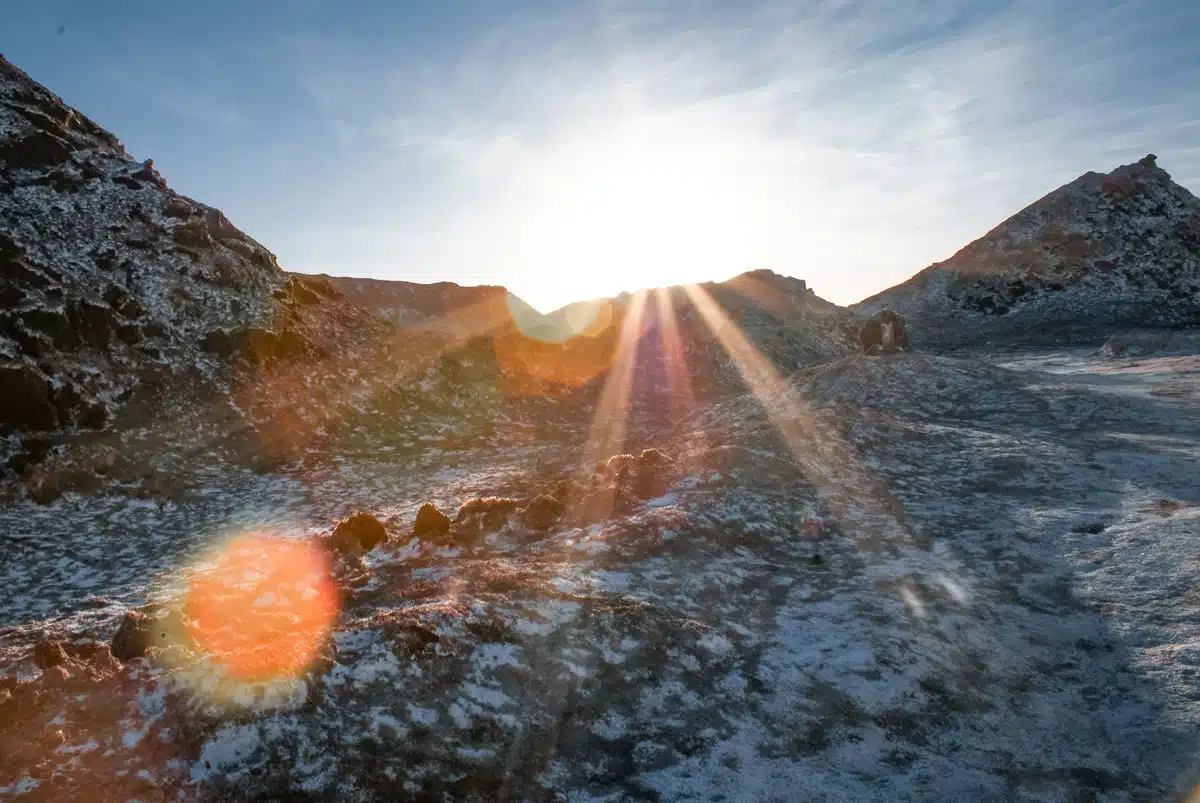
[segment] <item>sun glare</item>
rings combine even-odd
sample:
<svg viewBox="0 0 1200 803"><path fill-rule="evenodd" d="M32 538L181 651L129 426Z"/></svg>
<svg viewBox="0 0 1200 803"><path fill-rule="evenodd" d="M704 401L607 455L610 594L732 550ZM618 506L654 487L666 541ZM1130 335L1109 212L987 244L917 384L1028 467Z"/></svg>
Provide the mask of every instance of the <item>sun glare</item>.
<svg viewBox="0 0 1200 803"><path fill-rule="evenodd" d="M532 262L544 266L542 273L559 298L579 298L726 277L754 257L745 250L753 241L747 197L727 146L698 139L695 134L651 126L632 126L615 136L565 150L544 160L537 176L527 176L525 190L532 190L526 240Z"/></svg>

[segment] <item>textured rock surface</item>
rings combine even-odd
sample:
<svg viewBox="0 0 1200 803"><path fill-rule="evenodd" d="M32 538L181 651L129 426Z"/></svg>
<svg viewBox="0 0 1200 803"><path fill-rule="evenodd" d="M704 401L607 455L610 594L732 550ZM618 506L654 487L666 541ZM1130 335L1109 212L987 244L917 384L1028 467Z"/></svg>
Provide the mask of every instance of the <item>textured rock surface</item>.
<svg viewBox="0 0 1200 803"><path fill-rule="evenodd" d="M212 475L207 493L166 509L113 497L0 509L5 585L29 590L4 602L0 649L7 678L1 789L25 789L28 799L72 799L104 782L115 796L276 797L298 789L317 799L565 799L797 799L1009 799L1161 800L1190 777L1199 723L1188 649L1196 639L1195 563L1178 559L1200 535L1194 461L1200 457L1200 365L1191 357L1124 365L1059 351L1007 366L914 353L881 360L853 356L804 371L760 401L749 394L729 398L671 426L634 425L625 455L579 472L583 438L402 456L372 449L345 455L342 472L291 477ZM403 528L424 499L450 509L473 498L534 499L574 487L561 474L575 474L584 489L622 481L652 443L651 463L673 466L666 491L578 524L571 507L545 528L516 515L466 548L447 545L437 533L380 545L347 568L333 637L309 672L288 683L253 684L219 703L185 645L162 648L104 669L72 655L111 638L125 610L176 595L223 532L270 529L303 542L346 511L368 506ZM62 643L67 661L38 669L39 642ZM789 444L774 423L782 409L804 424ZM825 521L818 562L803 522Z"/></svg>
<svg viewBox="0 0 1200 803"><path fill-rule="evenodd" d="M1122 801L1180 799L1197 777L1200 563L1192 559L1200 532L1200 363L1189 339L1107 332L1109 347L1027 353L1009 364L985 350L961 359L918 351L876 359L855 354L855 316L816 297L803 282L760 270L723 282L573 306L544 317L538 333L576 331L566 342L530 336L510 313L469 320L433 307L419 325L387 326L349 303L329 280L290 276L219 212L172 193L151 162L133 161L112 137L0 62L0 379L27 391L2 408L6 496L0 504L0 659L0 797L30 800L923 800ZM1095 241L1123 254L1169 254L1163 221L1190 206L1149 163L1074 186L974 251L986 285L991 252L1009 254L1029 230L1044 238L1052 216L1100 215ZM1074 323L1078 300L1114 298L1088 278L990 315L970 281L901 311L923 333L927 300L955 327L1026 313ZM1124 206L1161 190L1181 205L1134 215Z"/></svg>
<svg viewBox="0 0 1200 803"><path fill-rule="evenodd" d="M235 227L218 211L171 191L150 161L135 161L116 139L0 57L0 334L0 435L38 429L55 432L62 449L53 471L97 473L93 461L98 431L108 447L142 464L163 452L162 443L173 442L184 471L195 454L218 454L236 461L244 457L232 431L262 442L288 430L317 431L322 423L320 411L296 399L313 393L297 384L296 369L273 365L309 352L308 344L319 344L325 359L308 359L303 370L344 385L353 379L340 358L380 341L386 327L332 293L323 296L283 273L268 250ZM63 484L56 476L35 482L19 477L16 486L0 484L0 495ZM20 437L0 440L0 456L7 460L21 450ZM225 349L205 348L213 332L230 332ZM272 363L270 376L264 376L264 363Z"/></svg>
<svg viewBox="0 0 1200 803"><path fill-rule="evenodd" d="M855 305L865 315L889 306L907 318L914 328L916 345L953 345L966 342L1022 343L1079 341L1100 344L1114 327L1200 325L1200 200L1178 184L1150 156L1104 174L1089 172L1034 203L943 262L932 265L906 282Z"/></svg>

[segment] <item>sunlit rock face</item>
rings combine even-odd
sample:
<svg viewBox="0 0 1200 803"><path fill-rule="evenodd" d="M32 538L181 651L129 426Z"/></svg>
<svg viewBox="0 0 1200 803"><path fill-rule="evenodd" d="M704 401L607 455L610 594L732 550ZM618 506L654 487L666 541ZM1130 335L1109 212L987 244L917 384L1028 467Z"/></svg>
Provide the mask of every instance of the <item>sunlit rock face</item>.
<svg viewBox="0 0 1200 803"><path fill-rule="evenodd" d="M138 161L111 135L0 57L0 385L0 496L16 495L51 501L68 492L90 492L115 482L138 485L147 493L196 464L189 456L212 454L241 463L268 447L289 450L318 438L330 405L302 388L303 377L317 373L343 385L352 380L341 357L381 338L384 327L319 283L286 276L269 250L237 228L217 210L174 192L149 161ZM30 448L31 433L49 433L54 448L39 452ZM154 466L166 442L174 445L175 465Z"/></svg>
<svg viewBox="0 0 1200 803"><path fill-rule="evenodd" d="M928 267L906 282L858 304L856 310L867 315L889 306L912 322L918 344L949 346L965 343L1083 342L1099 346L1113 327L1172 327L1200 325L1200 200L1177 184L1151 154L1135 163L1123 165L1106 174L1090 172L1046 195L946 260Z"/></svg>
<svg viewBox="0 0 1200 803"><path fill-rule="evenodd" d="M1197 573L1200 352L1191 338L1114 337L1103 350L1030 354L1008 365L986 350L960 359L917 348L880 359L858 353L859 319L792 278L756 270L733 279L581 303L538 317L501 291L450 290L416 322L386 323L323 278L287 276L220 213L169 193L164 178L13 68L4 64L0 142L4 315L1 382L7 493L0 506L0 785L3 800L1030 800L1185 800L1200 749L1193 677ZM1100 183L1099 195L1124 203L1161 177L1146 163ZM92 246L113 247L114 269L89 262ZM126 326L134 321L159 350L154 357Z"/></svg>

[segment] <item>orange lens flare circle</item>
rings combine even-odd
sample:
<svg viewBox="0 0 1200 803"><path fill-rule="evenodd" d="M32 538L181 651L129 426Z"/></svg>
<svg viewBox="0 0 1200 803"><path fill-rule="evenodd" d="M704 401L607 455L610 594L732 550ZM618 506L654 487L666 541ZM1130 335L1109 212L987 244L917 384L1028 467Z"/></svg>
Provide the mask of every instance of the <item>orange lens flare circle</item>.
<svg viewBox="0 0 1200 803"><path fill-rule="evenodd" d="M191 580L185 599L185 613L188 630L196 645L232 676L243 681L258 681L298 675L311 663L334 622L338 609L336 588L332 580L328 555L310 545L265 535L249 535L234 540L220 554L213 565L197 573Z"/></svg>
<svg viewBox="0 0 1200 803"><path fill-rule="evenodd" d="M565 387L580 387L611 368L618 347L619 329L616 312L609 301L562 312L561 319L535 325L519 321L495 334L492 339L493 350L498 363L508 377L536 388L537 383Z"/></svg>

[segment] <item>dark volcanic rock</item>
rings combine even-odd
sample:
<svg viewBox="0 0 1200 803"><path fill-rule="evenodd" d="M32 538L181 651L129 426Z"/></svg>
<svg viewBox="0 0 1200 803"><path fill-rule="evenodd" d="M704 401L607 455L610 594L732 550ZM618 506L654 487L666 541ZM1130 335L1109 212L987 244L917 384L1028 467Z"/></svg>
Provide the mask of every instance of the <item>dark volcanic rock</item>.
<svg viewBox="0 0 1200 803"><path fill-rule="evenodd" d="M52 385L38 370L29 366L18 365L14 366L0 366L0 425L14 426L20 429L53 430L58 423L58 413L52 401Z"/></svg>
<svg viewBox="0 0 1200 803"><path fill-rule="evenodd" d="M147 648L153 645L153 621L147 614L137 611L129 611L125 615L113 639L111 646L111 651L114 657L122 663L145 655Z"/></svg>
<svg viewBox="0 0 1200 803"><path fill-rule="evenodd" d="M230 336L231 346L234 354L253 364L262 364L268 362L276 357L278 352L278 336L272 331L257 327L247 327L234 330Z"/></svg>
<svg viewBox="0 0 1200 803"><path fill-rule="evenodd" d="M182 611L176 608L164 605L149 605L142 608L126 612L111 643L111 653L118 661L125 662L145 656L150 649L169 647L175 645L191 646L191 639L188 633L187 623Z"/></svg>
<svg viewBox="0 0 1200 803"><path fill-rule="evenodd" d="M336 404L327 404L325 382L291 382L286 392L249 389L250 373L198 359L206 348L256 365L291 356L318 354L343 357L369 351L386 329L375 317L284 273L268 250L241 231L219 211L170 191L150 160L135 160L118 141L0 56L0 361L6 368L0 393L0 426L28 428L101 427L111 415L144 434L163 425L166 412L203 424L137 439L149 451L167 443L215 458L219 451L198 448L200 441L225 440L224 427L285 415L302 419L309 433L336 416ZM361 377L360 384L376 381L378 365L367 374L348 359L321 365L322 377ZM211 415L209 402L245 395L244 416ZM160 368L165 379L152 394L129 396L145 375ZM287 285L287 301L277 301L272 294ZM19 360L36 360L37 369L21 369ZM105 408L101 400L114 399L121 407ZM61 389L58 398L50 394L46 385ZM56 407L53 421L45 397Z"/></svg>
<svg viewBox="0 0 1200 803"><path fill-rule="evenodd" d="M334 548L340 550L349 550L360 549L368 551L387 539L387 535L384 525L373 515L363 512L359 512L348 517L339 522L334 529L332 537Z"/></svg>
<svg viewBox="0 0 1200 803"><path fill-rule="evenodd" d="M572 477L565 477L556 483L550 495L565 504L571 504L582 498L587 492L587 487L580 481Z"/></svg>
<svg viewBox="0 0 1200 803"><path fill-rule="evenodd" d="M39 131L8 143L0 142L0 161L6 162L10 169L34 169L54 166L70 160L72 152L70 144L61 138L47 131Z"/></svg>
<svg viewBox="0 0 1200 803"><path fill-rule="evenodd" d="M544 530L552 527L560 521L567 507L563 502L551 495L543 494L531 500L522 513L524 524L534 530Z"/></svg>
<svg viewBox="0 0 1200 803"><path fill-rule="evenodd" d="M909 345L905 322L902 316L889 309L884 309L874 314L864 322L859 334L859 343L865 353L877 349L886 352L907 350Z"/></svg>
<svg viewBox="0 0 1200 803"><path fill-rule="evenodd" d="M446 535L450 531L451 519L431 503L426 503L421 506L415 518L412 532L414 537L425 537L429 536L438 537Z"/></svg>
<svg viewBox="0 0 1200 803"><path fill-rule="evenodd" d="M200 346L204 351L223 356L233 356L252 364L260 365L271 361L279 355L280 339L273 331L257 327L240 327L231 330L215 329L207 333L200 341Z"/></svg>
<svg viewBox="0 0 1200 803"><path fill-rule="evenodd" d="M31 309L19 312L19 319L27 330L44 334L59 349L75 348L80 344L76 329L67 313L60 309Z"/></svg>
<svg viewBox="0 0 1200 803"><path fill-rule="evenodd" d="M1193 326L1200 322L1200 243L1190 223L1200 215L1200 200L1172 180L1151 155L1103 174L1090 172L1044 196L946 260L930 266L907 281L857 304L856 311L869 314L891 307L919 330L913 342L945 347L990 343L1024 344L1099 343L1116 328Z"/></svg>
<svg viewBox="0 0 1200 803"><path fill-rule="evenodd" d="M454 524L457 529L465 533L481 534L498 531L506 525L519 506L519 500L499 497L473 498L461 505L454 519Z"/></svg>
<svg viewBox="0 0 1200 803"><path fill-rule="evenodd" d="M603 464L602 474L624 493L612 497L622 511L626 507L622 502L622 496L629 495L638 498L647 499L659 496L667 491L674 468L674 461L658 449L650 448L637 455L625 454L612 456Z"/></svg>

